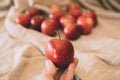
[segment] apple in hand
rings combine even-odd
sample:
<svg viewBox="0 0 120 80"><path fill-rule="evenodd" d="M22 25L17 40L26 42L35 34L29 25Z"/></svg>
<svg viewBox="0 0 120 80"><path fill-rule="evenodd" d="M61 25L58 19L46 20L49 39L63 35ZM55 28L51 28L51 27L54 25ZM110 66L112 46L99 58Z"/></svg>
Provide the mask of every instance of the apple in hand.
<svg viewBox="0 0 120 80"><path fill-rule="evenodd" d="M82 28L82 29L83 32L81 33L85 34L89 34L91 32L94 25L93 19L89 18L91 17L84 16L80 16L79 18L78 16L77 23L77 24L81 26Z"/></svg>
<svg viewBox="0 0 120 80"><path fill-rule="evenodd" d="M38 9L34 8L29 8L25 10L25 14L30 16L31 17L36 16L34 15L39 15L40 13L40 11Z"/></svg>
<svg viewBox="0 0 120 80"><path fill-rule="evenodd" d="M72 43L68 40L54 39L50 39L52 40L49 40L46 46L45 51L46 57L50 60L59 68L65 68L72 62L73 62L74 57L73 59L74 55L74 51Z"/></svg>
<svg viewBox="0 0 120 80"><path fill-rule="evenodd" d="M68 39L74 40L78 38L82 32L82 27L78 25L74 24L70 24L66 25L66 26L63 30L63 36Z"/></svg>
<svg viewBox="0 0 120 80"><path fill-rule="evenodd" d="M58 28L58 22L56 20L52 19L45 19L41 24L41 32L48 35L52 35L50 36L54 35L55 32Z"/></svg>
<svg viewBox="0 0 120 80"><path fill-rule="evenodd" d="M27 15L23 14L21 14L17 16L15 20L15 22L25 27L28 27L30 24L31 17Z"/></svg>
<svg viewBox="0 0 120 80"><path fill-rule="evenodd" d="M40 30L40 28L41 24L44 19L44 17L40 15L35 15L37 16L33 16L30 22L31 24L31 28L36 30Z"/></svg>

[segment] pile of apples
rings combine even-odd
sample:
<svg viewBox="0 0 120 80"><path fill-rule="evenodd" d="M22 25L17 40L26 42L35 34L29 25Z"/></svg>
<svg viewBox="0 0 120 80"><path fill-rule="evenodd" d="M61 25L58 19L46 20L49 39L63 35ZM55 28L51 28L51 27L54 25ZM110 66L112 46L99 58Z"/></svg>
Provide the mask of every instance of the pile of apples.
<svg viewBox="0 0 120 80"><path fill-rule="evenodd" d="M25 12L21 14L16 17L15 22L27 28L31 28L38 31L42 32L44 34L52 36L55 35L56 31L59 29L61 29L62 33L64 37L64 38L72 40L78 39L81 34L89 34L92 30L92 29L96 24L97 22L96 15L93 11L85 12L83 13L80 5L76 3L71 3L65 6L64 7L64 11L63 8L60 4L56 3L51 3L53 4L48 5L48 8L52 9L51 10L51 12L46 15L48 16L41 14L43 13L39 10L35 8L29 8L24 11Z"/></svg>

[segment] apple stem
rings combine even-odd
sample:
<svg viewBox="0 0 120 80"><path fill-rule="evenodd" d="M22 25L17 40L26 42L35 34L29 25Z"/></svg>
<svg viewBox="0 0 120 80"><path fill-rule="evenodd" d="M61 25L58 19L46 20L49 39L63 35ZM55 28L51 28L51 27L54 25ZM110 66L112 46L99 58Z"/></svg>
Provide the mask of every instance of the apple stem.
<svg viewBox="0 0 120 80"><path fill-rule="evenodd" d="M60 40L61 40L61 37L59 31L58 30L56 31L58 35Z"/></svg>

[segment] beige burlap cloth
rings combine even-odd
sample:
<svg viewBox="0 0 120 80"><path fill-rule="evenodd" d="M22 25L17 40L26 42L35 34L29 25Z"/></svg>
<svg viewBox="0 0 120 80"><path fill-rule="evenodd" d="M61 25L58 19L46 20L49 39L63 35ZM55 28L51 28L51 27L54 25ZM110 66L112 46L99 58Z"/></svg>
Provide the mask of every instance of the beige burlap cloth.
<svg viewBox="0 0 120 80"><path fill-rule="evenodd" d="M44 11L50 12L50 10L44 6L56 1L62 5L65 5L72 1L68 0L18 0L14 0L14 5L10 9L6 17L4 18L0 18L0 80L35 80L33 79L37 74L38 76L44 67L44 63L46 59L46 58L44 54L44 49L46 44L49 39L54 38L58 38L58 36L54 37L50 37L39 32L30 29L26 29L20 25L14 23L14 19L21 11L30 6L36 7L38 8L46 10ZM95 11L98 17L98 22L97 26L93 29L91 34L87 35L83 35L78 39L75 41L70 41L73 43L75 51L75 55L79 60L78 66L77 66L75 74L81 78L83 80L120 80L120 28L120 18L119 7L118 3L113 2L117 7L117 9L114 9L108 6L109 5L108 3L105 7L106 2L105 1L111 2L113 0L101 0L101 2L97 1L99 0L94 1L86 0L78 0L80 1L75 0L78 2L83 5L84 10L86 10L90 9ZM104 6L100 5L104 3Z"/></svg>

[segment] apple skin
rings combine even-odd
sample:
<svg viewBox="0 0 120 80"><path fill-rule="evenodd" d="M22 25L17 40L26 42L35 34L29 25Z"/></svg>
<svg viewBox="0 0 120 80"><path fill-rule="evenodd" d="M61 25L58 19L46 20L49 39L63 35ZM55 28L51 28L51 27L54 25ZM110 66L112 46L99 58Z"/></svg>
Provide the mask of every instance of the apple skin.
<svg viewBox="0 0 120 80"><path fill-rule="evenodd" d="M82 11L77 9L73 9L75 10L70 10L68 13L74 17L76 19L80 16L82 15Z"/></svg>
<svg viewBox="0 0 120 80"><path fill-rule="evenodd" d="M41 32L47 35L51 35L50 36L54 35L55 32L58 28L58 22L53 19L45 19L41 24Z"/></svg>
<svg viewBox="0 0 120 80"><path fill-rule="evenodd" d="M29 8L25 10L25 14L31 17L32 17L36 15L40 15L40 11L38 9L34 8Z"/></svg>
<svg viewBox="0 0 120 80"><path fill-rule="evenodd" d="M46 57L50 60L59 68L65 68L72 62L73 62L74 57L73 59L74 55L74 49L72 43L68 40L53 39L49 40L46 46L45 51Z"/></svg>
<svg viewBox="0 0 120 80"><path fill-rule="evenodd" d="M29 27L30 26L30 22L31 18L30 16L23 14L18 15L15 19L15 22L25 27Z"/></svg>
<svg viewBox="0 0 120 80"><path fill-rule="evenodd" d="M33 16L30 22L31 24L31 28L37 30L41 31L40 30L40 27L42 22L45 18L43 16L37 15L35 16Z"/></svg>
<svg viewBox="0 0 120 80"><path fill-rule="evenodd" d="M52 12L49 14L49 18L54 19L58 21L59 21L60 17L66 14L63 13L65 12L59 11L55 11L53 12Z"/></svg>
<svg viewBox="0 0 120 80"><path fill-rule="evenodd" d="M72 10L76 10L75 9L81 10L81 8L79 4L75 3L69 3L71 4L67 5L67 10L68 12Z"/></svg>
<svg viewBox="0 0 120 80"><path fill-rule="evenodd" d="M89 18L91 17L84 16L80 16L79 18L78 16L77 23L77 24L81 26L83 30L82 31L83 34L89 34L91 32L94 25L93 19Z"/></svg>
<svg viewBox="0 0 120 80"><path fill-rule="evenodd" d="M53 11L62 11L61 5L57 3L50 3L52 4L48 5L48 9L49 8Z"/></svg>
<svg viewBox="0 0 120 80"><path fill-rule="evenodd" d="M73 40L77 39L81 34L82 32L82 27L78 25L74 24L70 24L66 25L66 26L63 31L63 36L68 39Z"/></svg>
<svg viewBox="0 0 120 80"><path fill-rule="evenodd" d="M84 13L83 16L90 17L92 20L93 18L94 23L94 27L97 23L97 18L96 14L92 11L91 11Z"/></svg>
<svg viewBox="0 0 120 80"><path fill-rule="evenodd" d="M76 20L73 16L68 14L69 15L65 15L60 18L60 21L59 21L63 29L64 29L65 25L70 24L74 24Z"/></svg>

